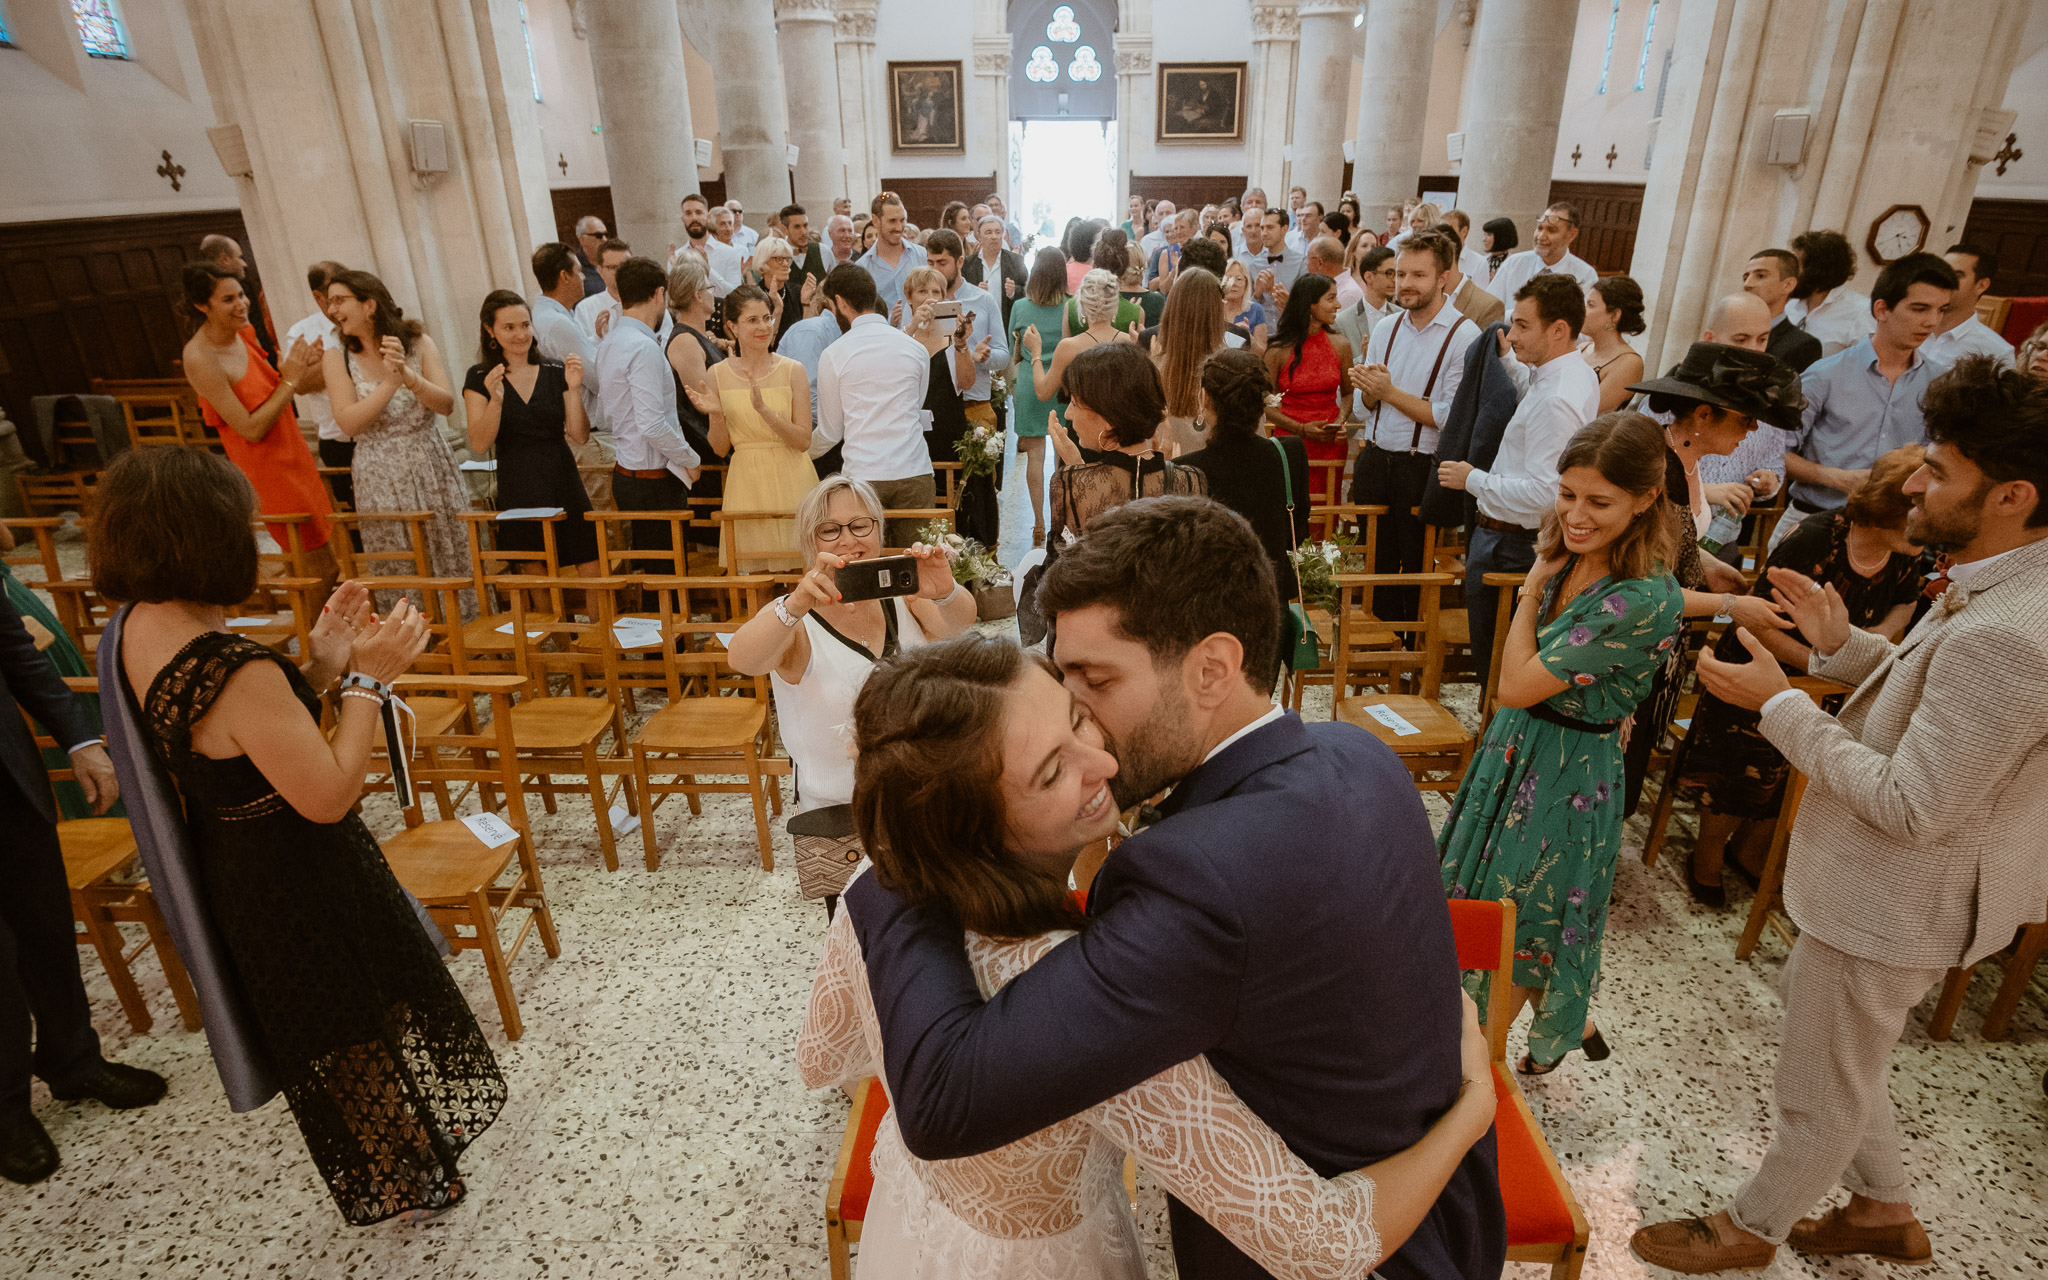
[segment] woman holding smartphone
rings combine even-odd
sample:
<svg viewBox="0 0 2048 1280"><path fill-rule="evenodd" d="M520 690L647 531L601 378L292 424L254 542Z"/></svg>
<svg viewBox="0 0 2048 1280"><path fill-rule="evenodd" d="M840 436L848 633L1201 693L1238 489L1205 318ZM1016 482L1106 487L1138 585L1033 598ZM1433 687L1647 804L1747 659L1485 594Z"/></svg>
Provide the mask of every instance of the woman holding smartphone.
<svg viewBox="0 0 2048 1280"><path fill-rule="evenodd" d="M974 595L955 581L944 549L919 544L909 549L919 568L915 594L882 599L844 601L835 576L840 567L883 555L883 506L868 483L837 474L822 480L798 505L795 518L798 546L810 568L794 588L741 626L728 643L730 665L745 675L770 674L777 719L794 767L798 797L796 812L851 803L853 787L852 726L854 700L876 661L900 651L959 634L977 618Z"/></svg>

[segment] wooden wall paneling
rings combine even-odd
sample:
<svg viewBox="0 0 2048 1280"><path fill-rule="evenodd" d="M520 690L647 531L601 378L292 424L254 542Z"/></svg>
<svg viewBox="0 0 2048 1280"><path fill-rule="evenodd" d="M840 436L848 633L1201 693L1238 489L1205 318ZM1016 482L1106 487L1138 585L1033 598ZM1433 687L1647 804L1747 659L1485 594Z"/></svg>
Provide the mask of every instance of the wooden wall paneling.
<svg viewBox="0 0 2048 1280"><path fill-rule="evenodd" d="M2001 199L1976 199L1972 205L1960 241L1982 245L1999 255L1999 269L1989 292L1995 296L2022 297L2048 296L2048 201ZM1929 241L1928 249L1938 253L1948 246Z"/></svg>
<svg viewBox="0 0 2048 1280"><path fill-rule="evenodd" d="M557 235L561 243L577 246L574 229L577 222L585 216L597 216L608 230L616 228L615 211L610 186L553 188L550 192L552 209Z"/></svg>
<svg viewBox="0 0 2048 1280"><path fill-rule="evenodd" d="M180 272L206 234L227 234L242 242L248 256L246 231L239 210L0 225L0 370L0 402L28 439L33 437L30 398L47 394L86 393L93 378L172 377L184 338ZM297 268L275 263L271 275L286 287L296 287Z"/></svg>
<svg viewBox="0 0 2048 1280"><path fill-rule="evenodd" d="M995 174L981 176L916 178L885 178L881 189L895 192L903 200L908 221L919 227L928 229L936 226L939 214L947 203L957 200L972 206L997 189Z"/></svg>
<svg viewBox="0 0 2048 1280"><path fill-rule="evenodd" d="M1164 199L1172 201L1178 208L1194 207L1199 210L1203 205L1238 199L1248 186L1248 178L1242 175L1142 175L1131 173L1130 192L1154 200ZM1121 222L1123 211L1119 209L1117 221Z"/></svg>
<svg viewBox="0 0 2048 1280"><path fill-rule="evenodd" d="M1580 230L1572 251L1603 274L1625 273L1631 265L1634 242L1645 190L1643 184L1552 181L1549 194L1550 202L1571 201L1580 212ZM1518 228L1522 248L1533 247L1533 227ZM1476 212L1468 211L1478 221L1483 221Z"/></svg>

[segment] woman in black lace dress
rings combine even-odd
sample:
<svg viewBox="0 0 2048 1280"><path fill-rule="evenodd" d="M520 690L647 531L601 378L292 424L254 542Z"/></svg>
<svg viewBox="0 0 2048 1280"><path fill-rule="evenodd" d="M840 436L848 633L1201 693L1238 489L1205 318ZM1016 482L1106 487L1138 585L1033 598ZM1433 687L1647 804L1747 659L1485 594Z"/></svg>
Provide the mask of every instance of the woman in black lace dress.
<svg viewBox="0 0 2048 1280"><path fill-rule="evenodd" d="M409 1211L423 1217L456 1204L464 1194L456 1159L499 1114L507 1088L477 1023L354 805L360 794L387 687L423 649L428 634L415 608L404 600L380 623L360 582L343 584L324 609L304 668L226 629L224 610L252 594L257 572L252 491L230 464L204 451L150 450L122 454L103 474L90 542L95 589L127 602L120 662L158 752L179 786L207 913L231 960L231 974L253 1015L269 1073L281 1086L316 1165L349 1224L366 1225ZM321 734L315 691L346 673L372 684L344 690L332 743Z"/></svg>

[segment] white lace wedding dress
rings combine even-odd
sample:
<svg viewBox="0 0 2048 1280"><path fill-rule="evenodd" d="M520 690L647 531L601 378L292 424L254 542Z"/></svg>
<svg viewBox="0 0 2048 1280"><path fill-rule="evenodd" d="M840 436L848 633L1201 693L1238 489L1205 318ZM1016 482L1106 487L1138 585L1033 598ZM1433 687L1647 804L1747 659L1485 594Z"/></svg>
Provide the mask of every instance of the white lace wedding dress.
<svg viewBox="0 0 2048 1280"><path fill-rule="evenodd" d="M1124 1151L1132 1151L1166 1189L1221 1230L1236 1246L1281 1280L1358 1280L1372 1274L1381 1250L1372 1215L1374 1184L1358 1172L1322 1180L1240 1101L1205 1057L1197 1056L1083 1113L983 1155L958 1160L922 1161L904 1148L892 1112L879 1127L872 1156L875 1183L859 1245L856 1280L1144 1280L1146 1273L1121 1175ZM859 943L844 909L830 928L798 1046L799 1067L810 1088L844 1085L881 1073L882 1047ZM1072 934L1063 931L1013 943L967 934L968 954L985 999Z"/></svg>

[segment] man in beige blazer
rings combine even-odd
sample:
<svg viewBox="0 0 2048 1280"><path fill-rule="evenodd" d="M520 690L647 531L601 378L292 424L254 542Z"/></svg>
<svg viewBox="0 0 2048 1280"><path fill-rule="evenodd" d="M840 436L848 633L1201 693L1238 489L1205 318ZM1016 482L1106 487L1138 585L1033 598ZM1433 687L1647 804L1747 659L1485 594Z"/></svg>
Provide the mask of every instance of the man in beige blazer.
<svg viewBox="0 0 2048 1280"><path fill-rule="evenodd" d="M1728 664L1703 654L1698 669L1708 689L1729 703L1762 711L1761 730L1810 781L1791 836L1785 882L1786 907L1801 932L1784 973L1785 1024L1774 1089L1781 1124L1758 1170L1728 1208L1708 1218L1654 1224L1636 1233L1631 1246L1643 1260L1688 1274L1767 1266L1780 1242L1811 1255L1865 1254L1899 1262L1928 1262L1932 1248L1913 1212L1887 1085L1888 1059L1911 1010L1950 967L1970 964L2010 943L2018 927L2044 918L2048 905L2048 384L1974 357L1932 382L1922 403L1933 447L1905 488L1914 500L1907 536L1953 552L1947 591L1899 645L1852 627L1837 592L1784 569L1769 571L1779 600L1812 647L1811 673L1857 687L1835 719L1788 685L1779 666L1746 630L1740 634L1752 661ZM1817 1218L1804 1216L1840 1183L1852 1193L1847 1204Z"/></svg>

